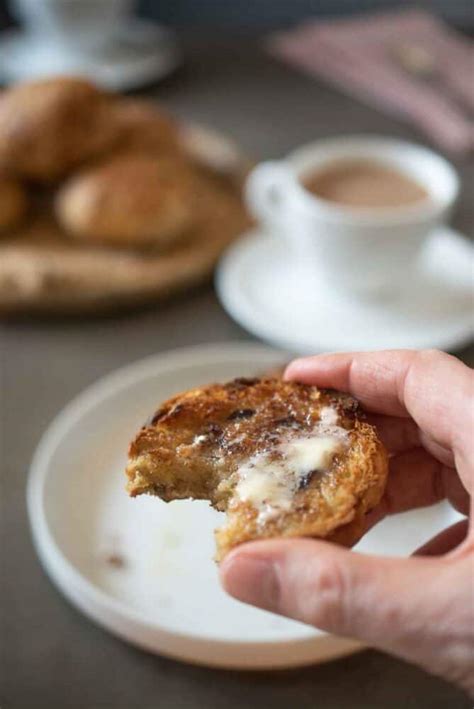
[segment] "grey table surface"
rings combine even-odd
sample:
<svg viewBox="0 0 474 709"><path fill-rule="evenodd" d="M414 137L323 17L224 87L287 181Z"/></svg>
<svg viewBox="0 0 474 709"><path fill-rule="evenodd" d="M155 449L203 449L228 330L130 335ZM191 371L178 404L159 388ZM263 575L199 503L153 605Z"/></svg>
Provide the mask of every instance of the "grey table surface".
<svg viewBox="0 0 474 709"><path fill-rule="evenodd" d="M73 396L107 372L141 357L175 347L204 342L252 339L222 311L211 288L205 287L163 305L106 319L20 321L6 323L0 327L2 451L0 605L0 706L4 709L98 709L102 707L118 709L256 707L392 708L399 707L462 708L471 704L460 691L416 668L378 652L370 650L327 664L289 672L263 673L220 671L190 666L134 649L95 626L67 603L43 573L32 546L25 508L25 482L32 453L48 423ZM411 129L297 73L264 55L252 40L226 39L185 38L186 65L176 76L146 93L160 98L181 116L206 122L231 134L248 152L258 157L278 157L296 145L314 138L343 133L372 132L423 140ZM467 233L474 225L472 199L473 163L458 164L465 187L453 223ZM473 348L458 354L471 364L474 360Z"/></svg>

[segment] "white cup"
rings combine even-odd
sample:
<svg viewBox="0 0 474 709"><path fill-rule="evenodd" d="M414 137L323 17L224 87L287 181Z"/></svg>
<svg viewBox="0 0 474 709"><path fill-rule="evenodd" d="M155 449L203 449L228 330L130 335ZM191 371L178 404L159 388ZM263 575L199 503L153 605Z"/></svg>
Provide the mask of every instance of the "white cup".
<svg viewBox="0 0 474 709"><path fill-rule="evenodd" d="M265 162L256 167L249 176L246 186L246 200L252 212L272 234L286 241L290 254L308 262L317 277L324 278L329 287L354 295L369 297L401 290L414 271L422 245L435 227L447 219L459 191L459 182L455 171L445 159L428 149L399 140L373 136L350 136L318 141L299 148L282 161ZM393 207L349 207L319 198L303 187L301 177L315 172L337 161L358 159L368 160L391 168L413 179L428 191L427 198L408 205Z"/></svg>
<svg viewBox="0 0 474 709"><path fill-rule="evenodd" d="M136 0L10 0L12 11L27 27L28 31L44 42L52 42L71 52L99 51L114 40L119 30L124 27L135 5Z"/></svg>

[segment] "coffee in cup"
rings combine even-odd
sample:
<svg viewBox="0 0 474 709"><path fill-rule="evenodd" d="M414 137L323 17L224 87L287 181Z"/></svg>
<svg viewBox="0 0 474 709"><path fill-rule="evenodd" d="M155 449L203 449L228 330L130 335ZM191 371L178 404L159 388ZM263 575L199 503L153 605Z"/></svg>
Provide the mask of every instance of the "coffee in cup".
<svg viewBox="0 0 474 709"><path fill-rule="evenodd" d="M302 176L301 181L304 187L315 196L330 202L355 208L364 207L380 209L390 207L398 207L418 202L429 197L427 190L414 179L398 170L384 164L368 160L338 160L330 163L324 167Z"/></svg>
<svg viewBox="0 0 474 709"><path fill-rule="evenodd" d="M457 195L459 187L456 172L446 160L429 149L400 140L371 136L350 136L319 141L299 148L283 160L263 163L252 171L246 185L246 198L250 209L271 236L285 241L288 247L288 258L297 258L331 289L354 296L368 297L392 294L402 290L411 276L416 277L417 260L423 246L435 228L446 220Z"/></svg>

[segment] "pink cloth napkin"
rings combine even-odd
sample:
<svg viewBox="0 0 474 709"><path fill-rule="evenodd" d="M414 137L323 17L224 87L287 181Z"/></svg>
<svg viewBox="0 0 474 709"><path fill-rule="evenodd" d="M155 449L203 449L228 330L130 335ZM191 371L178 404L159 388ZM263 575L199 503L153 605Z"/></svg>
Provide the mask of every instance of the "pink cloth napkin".
<svg viewBox="0 0 474 709"><path fill-rule="evenodd" d="M472 42L450 29L441 21L427 12L414 9L331 21L310 21L292 30L270 36L267 41L270 51L309 73L323 78L357 97L414 123L442 148L453 153L466 153L474 148L474 51ZM413 51L432 58L433 69L427 77L408 70L399 56Z"/></svg>

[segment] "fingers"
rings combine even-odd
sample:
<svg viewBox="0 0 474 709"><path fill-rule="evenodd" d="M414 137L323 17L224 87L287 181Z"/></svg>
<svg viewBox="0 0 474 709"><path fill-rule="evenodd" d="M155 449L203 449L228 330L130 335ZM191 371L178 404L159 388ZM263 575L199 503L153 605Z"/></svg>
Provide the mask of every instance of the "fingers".
<svg viewBox="0 0 474 709"><path fill-rule="evenodd" d="M468 514L469 508L469 496L454 468L444 465L422 448L419 447L391 457L389 463L389 474L385 491L380 503L366 518L367 529L369 529L386 516L421 507L432 505L444 499L448 499L455 508L464 514Z"/></svg>
<svg viewBox="0 0 474 709"><path fill-rule="evenodd" d="M355 553L321 541L303 539L262 541L241 546L226 557L221 566L221 578L225 589L239 600L337 634L353 637L421 664L444 675L467 671L463 664L470 662L469 646L472 652L472 620L470 616L471 570L462 559L455 565L444 560L427 558L393 559L372 557Z"/></svg>
<svg viewBox="0 0 474 709"><path fill-rule="evenodd" d="M358 638L371 643L382 643L385 633L401 632L395 627L391 627L395 608L398 604L403 585L407 583L411 589L415 581L425 576L431 579L432 570L429 564L411 559L391 560L357 554L322 541L299 539L264 541L245 545L228 555L221 565L221 576L225 590L240 600L276 613L281 614L334 633ZM397 613L398 620L410 621L410 612L414 610L415 600L412 596Z"/></svg>
<svg viewBox="0 0 474 709"><path fill-rule="evenodd" d="M416 424L411 418L405 418L369 413L366 420L372 425L376 427L379 438L384 444L390 454L400 453L422 445L431 454L447 466L454 467L454 457L452 452L439 444L430 436L421 431Z"/></svg>
<svg viewBox="0 0 474 709"><path fill-rule="evenodd" d="M467 446L467 440L472 445L472 426L474 414L472 410L472 398L474 394L474 378L471 370L455 358L441 352L425 351L394 350L381 352L322 355L296 360L288 366L284 377L350 392L370 411L395 416L411 416L417 424L443 447L449 449L455 448L461 437Z"/></svg>
<svg viewBox="0 0 474 709"><path fill-rule="evenodd" d="M439 534L417 550L415 554L419 556L437 556L448 553L452 551L464 542L467 537L469 529L469 522L466 518L453 525Z"/></svg>
<svg viewBox="0 0 474 709"><path fill-rule="evenodd" d="M455 458L453 452L442 446L438 442L434 440L432 436L424 432L420 432L419 437L420 443L431 455L450 468L455 468Z"/></svg>
<svg viewBox="0 0 474 709"><path fill-rule="evenodd" d="M369 529L386 515L432 504L446 498L460 511L467 514L469 505L469 497L454 468L453 454L422 433L412 419L381 415L369 414L366 420L377 428L378 435L391 455L389 463L390 469L386 492L380 505L366 516L366 528Z"/></svg>
<svg viewBox="0 0 474 709"><path fill-rule="evenodd" d="M424 506L432 505L444 499L446 495L444 483L448 472L442 464L431 456L422 448L417 448L394 457L390 461L390 470L382 503L385 509L386 514L393 514Z"/></svg>
<svg viewBox="0 0 474 709"><path fill-rule="evenodd" d="M394 416L408 416L407 410L402 396L404 380L416 356L416 351L390 351L370 353L348 353L321 355L294 360L286 369L285 378L325 387L329 387L348 392L354 395L368 410Z"/></svg>
<svg viewBox="0 0 474 709"><path fill-rule="evenodd" d="M402 418L393 416L373 414L367 414L367 422L376 427L378 435L390 454L400 453L420 446L420 432L418 427L414 421L410 418Z"/></svg>

